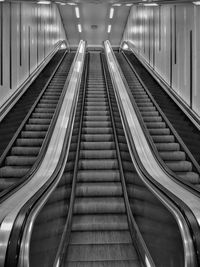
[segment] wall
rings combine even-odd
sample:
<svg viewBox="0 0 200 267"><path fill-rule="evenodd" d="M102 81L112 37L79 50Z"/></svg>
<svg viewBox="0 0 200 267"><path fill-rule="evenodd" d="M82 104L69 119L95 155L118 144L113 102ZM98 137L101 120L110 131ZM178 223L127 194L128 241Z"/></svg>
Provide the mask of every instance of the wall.
<svg viewBox="0 0 200 267"><path fill-rule="evenodd" d="M133 48L146 63L150 65L153 69L171 88L170 90L174 90L189 107L200 116L200 33L200 7L196 6L192 4L178 4L176 5L168 4L155 7L133 6L130 13L124 33L123 40L131 42Z"/></svg>
<svg viewBox="0 0 200 267"><path fill-rule="evenodd" d="M42 62L56 46L59 40L67 39L66 38L59 12L56 5L41 5L23 2L21 3L0 3L0 107Z"/></svg>

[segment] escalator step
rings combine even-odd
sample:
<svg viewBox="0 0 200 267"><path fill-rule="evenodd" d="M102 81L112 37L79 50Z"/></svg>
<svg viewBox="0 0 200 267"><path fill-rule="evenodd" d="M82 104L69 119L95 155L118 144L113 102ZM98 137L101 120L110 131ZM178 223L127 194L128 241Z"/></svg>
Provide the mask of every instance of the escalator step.
<svg viewBox="0 0 200 267"><path fill-rule="evenodd" d="M81 170L83 171L79 171L77 175L77 180L80 182L112 182L119 181L120 179L120 175L118 170L100 170L96 171L94 170L91 172L86 171Z"/></svg>
<svg viewBox="0 0 200 267"><path fill-rule="evenodd" d="M86 244L90 245L95 244L102 244L106 243L113 244L127 244L132 243L132 240L129 231L85 231L83 232L72 232L72 233L70 237L70 243L73 245L82 245Z"/></svg>
<svg viewBox="0 0 200 267"><path fill-rule="evenodd" d="M114 159L108 159L104 160L100 159L96 160L83 160L83 159L79 161L79 168L85 170L103 170L110 170L117 169L118 167L118 161Z"/></svg>
<svg viewBox="0 0 200 267"><path fill-rule="evenodd" d="M42 145L43 141L43 139L39 139L38 137L38 139L26 138L18 138L16 142L16 145L19 146L25 146L29 147L32 146L36 146L40 147Z"/></svg>
<svg viewBox="0 0 200 267"><path fill-rule="evenodd" d="M102 134L104 135L100 134L82 134L82 138L81 136L82 141L91 142L99 142L104 141L102 142L111 141L113 140L113 135L111 134Z"/></svg>
<svg viewBox="0 0 200 267"><path fill-rule="evenodd" d="M116 260L114 261L121 260L134 260L138 258L136 251L133 250L132 244L111 244L113 245L107 244L98 244L96 245L69 245L68 250L68 254L67 261L105 261Z"/></svg>
<svg viewBox="0 0 200 267"><path fill-rule="evenodd" d="M70 267L104 267L141 267L141 266L140 262L136 259L137 260L122 260L114 261L116 260L110 261L112 260L106 261L100 261L92 262L87 261L81 262L83 261L78 262L78 261L69 262L65 263Z"/></svg>
<svg viewBox="0 0 200 267"><path fill-rule="evenodd" d="M179 143L157 143L155 144L159 152L160 151L178 151L180 150L180 146Z"/></svg>
<svg viewBox="0 0 200 267"><path fill-rule="evenodd" d="M44 138L46 135L46 131L22 131L21 133L21 137L24 138Z"/></svg>
<svg viewBox="0 0 200 267"><path fill-rule="evenodd" d="M74 214L101 214L99 213L106 214L121 214L125 213L125 206L123 198L117 197L116 198L112 197L108 197L104 198L100 197L95 197L91 198L87 197L78 198L76 197L74 205Z"/></svg>
<svg viewBox="0 0 200 267"><path fill-rule="evenodd" d="M186 158L185 152L181 151L173 151L169 152L165 151L167 152L161 152L159 153L161 157L163 160L174 161L184 161Z"/></svg>
<svg viewBox="0 0 200 267"><path fill-rule="evenodd" d="M94 196L98 197L98 196L102 197L111 196L109 197L116 196L122 196L122 191L121 184L116 182L115 183L111 182L100 182L90 183L84 182L86 183L77 183L76 188L76 196L79 197L89 197Z"/></svg>
<svg viewBox="0 0 200 267"><path fill-rule="evenodd" d="M187 182L189 182L193 184L200 183L200 179L199 174L198 174L194 172L175 172L176 174L177 175L182 179Z"/></svg>
<svg viewBox="0 0 200 267"><path fill-rule="evenodd" d="M92 215L77 215L73 216L72 223L72 231L100 231L113 230L111 231L120 230L128 230L128 226L127 217L126 215L108 215L110 214L104 215L98 215L94 214Z"/></svg>
<svg viewBox="0 0 200 267"><path fill-rule="evenodd" d="M80 158L85 159L111 159L116 158L116 151L114 150L81 150L80 153Z"/></svg>
<svg viewBox="0 0 200 267"><path fill-rule="evenodd" d="M175 142L175 137L172 135L153 135L152 138L155 143L171 143Z"/></svg>
<svg viewBox="0 0 200 267"><path fill-rule="evenodd" d="M30 166L34 164L37 158L38 157L24 156L8 156L7 158L6 156L5 164L9 166L9 165L12 166Z"/></svg>
<svg viewBox="0 0 200 267"><path fill-rule="evenodd" d="M15 167L8 166L0 168L0 177L3 178L20 178L26 174L28 172L29 168L25 167Z"/></svg>
<svg viewBox="0 0 200 267"><path fill-rule="evenodd" d="M184 171L188 172L192 171L192 166L191 162L187 161L178 161L180 162L173 161L169 162L171 161L167 161L165 162L166 164L172 171L177 172L184 172Z"/></svg>
<svg viewBox="0 0 200 267"><path fill-rule="evenodd" d="M40 147L22 147L18 146L16 147L12 147L11 152L12 155L19 155L23 156L27 155L27 156L31 154L32 155L37 156L40 150Z"/></svg>
<svg viewBox="0 0 200 267"><path fill-rule="evenodd" d="M109 142L81 142L81 149L92 150L107 150L114 149L115 147L115 143L111 141L107 141Z"/></svg>

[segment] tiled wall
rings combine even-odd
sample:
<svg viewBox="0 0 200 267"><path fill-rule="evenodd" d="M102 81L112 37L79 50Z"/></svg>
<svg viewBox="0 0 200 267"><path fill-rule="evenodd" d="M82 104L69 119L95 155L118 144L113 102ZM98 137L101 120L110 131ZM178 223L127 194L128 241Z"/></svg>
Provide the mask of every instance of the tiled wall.
<svg viewBox="0 0 200 267"><path fill-rule="evenodd" d="M134 50L138 53L143 60L153 68L156 73L160 75L171 88L170 90L174 90L185 102L188 106L200 116L200 7L196 6L192 4L179 4L175 5L169 4L155 7L133 6L129 16L123 39L125 41L130 41Z"/></svg>
<svg viewBox="0 0 200 267"><path fill-rule="evenodd" d="M58 42L66 38L59 12L56 5L41 5L30 3L20 2L22 3L0 3L0 106L4 103L41 63L53 50Z"/></svg>

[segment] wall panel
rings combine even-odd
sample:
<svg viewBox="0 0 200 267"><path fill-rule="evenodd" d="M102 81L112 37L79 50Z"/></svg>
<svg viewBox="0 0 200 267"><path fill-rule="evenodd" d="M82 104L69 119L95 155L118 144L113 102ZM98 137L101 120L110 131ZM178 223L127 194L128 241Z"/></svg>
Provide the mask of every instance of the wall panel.
<svg viewBox="0 0 200 267"><path fill-rule="evenodd" d="M20 2L22 3L0 3L0 107L8 99L52 51L60 40L66 40L65 32L61 20L59 12L55 4L45 6L32 3Z"/></svg>
<svg viewBox="0 0 200 267"><path fill-rule="evenodd" d="M190 108L191 108L200 116L200 48L200 6L196 6L191 3L186 4L166 4L155 7L133 6L129 16L127 24L124 33L122 41L130 41L135 52L139 54L142 59L154 69L155 73L159 75L171 88L170 90L174 90Z"/></svg>

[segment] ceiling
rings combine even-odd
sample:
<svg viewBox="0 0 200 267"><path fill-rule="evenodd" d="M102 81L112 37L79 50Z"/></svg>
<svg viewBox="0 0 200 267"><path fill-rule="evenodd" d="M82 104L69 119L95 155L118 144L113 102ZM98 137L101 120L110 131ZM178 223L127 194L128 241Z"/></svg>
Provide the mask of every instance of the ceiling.
<svg viewBox="0 0 200 267"><path fill-rule="evenodd" d="M168 3L172 3L191 2L194 0L51 0L51 2L56 2L60 11L61 16L69 44L73 47L78 45L79 41L82 39L87 41L88 46L95 47L101 46L103 41L108 39L111 42L112 46L119 46L130 10L131 7L126 4L134 4L148 2L154 2L163 4ZM112 6L114 9L114 15L112 19L109 18L110 9ZM80 18L77 18L75 12L75 7L78 7L80 12ZM78 24L80 24L82 28L81 34L78 30ZM36 2L39 0L27 0L23 2ZM111 31L112 32L108 33L108 25L111 25ZM13 2L20 0L11 0ZM122 4L118 7L117 4Z"/></svg>
<svg viewBox="0 0 200 267"><path fill-rule="evenodd" d="M71 46L77 46L81 38L82 39L87 41L88 46L101 46L103 41L109 39L113 46L119 46L122 36L127 19L131 7L124 6L118 7L114 7L114 14L113 19L109 19L110 9L111 5L102 1L104 3L94 3L94 1L84 1L78 5L80 12L80 19L77 19L75 15L75 6L71 6L67 5L63 6L59 6L60 12L66 32L68 40ZM81 24L82 28L82 32L80 34L78 31L78 24ZM108 33L108 25L111 24L111 31L112 32Z"/></svg>

